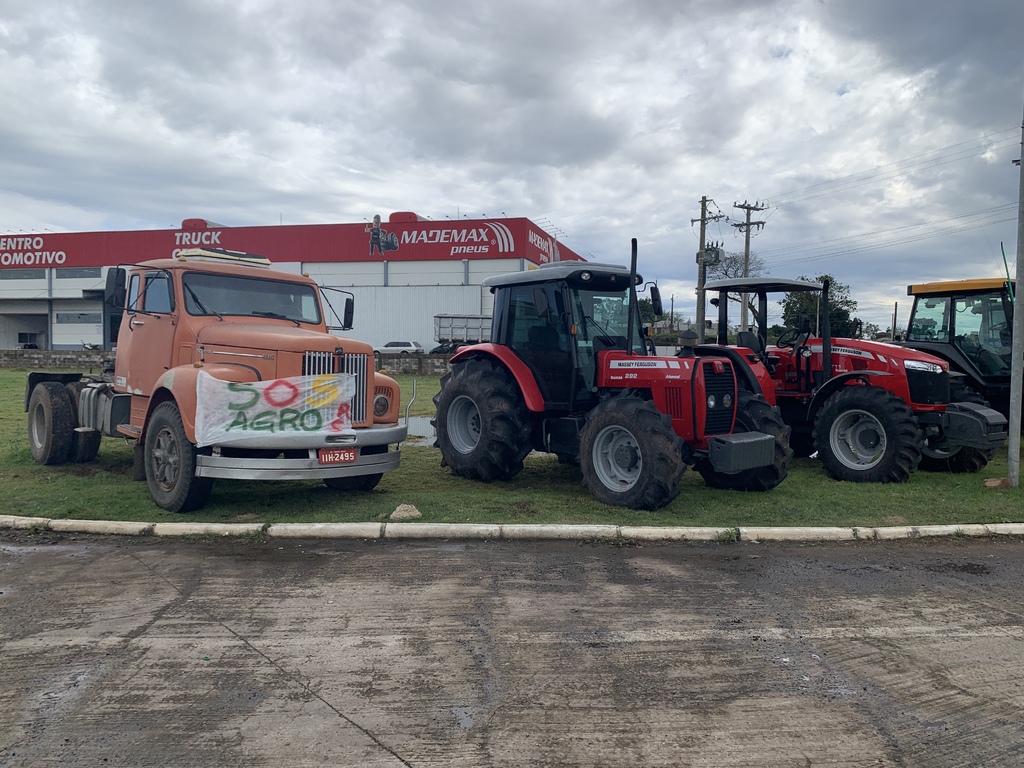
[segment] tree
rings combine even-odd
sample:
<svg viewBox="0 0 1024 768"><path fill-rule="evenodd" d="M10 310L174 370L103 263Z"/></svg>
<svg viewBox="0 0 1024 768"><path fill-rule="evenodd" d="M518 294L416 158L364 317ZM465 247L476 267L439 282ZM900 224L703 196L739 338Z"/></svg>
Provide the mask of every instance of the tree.
<svg viewBox="0 0 1024 768"><path fill-rule="evenodd" d="M744 254L740 252L729 252L724 254L721 260L714 264L709 264L706 268L706 277L708 281L722 279L734 279L744 277ZM752 252L748 264L747 277L764 276L766 268L763 259ZM756 318L756 298L748 294L748 309ZM729 293L729 301L740 303L740 294Z"/></svg>
<svg viewBox="0 0 1024 768"><path fill-rule="evenodd" d="M638 298L637 303L641 321L644 324L653 325L657 319L654 312L653 303L650 298Z"/></svg>
<svg viewBox="0 0 1024 768"><path fill-rule="evenodd" d="M859 321L852 315L857 309L857 302L850 297L849 287L837 281L828 273L811 278L801 275L800 280L811 281L820 283L828 280L830 284L829 297L829 321L831 334L836 337L854 337ZM812 332L819 336L821 329L818 315L820 293L808 291L794 291L786 294L780 304L783 309L782 315L784 324L790 328L799 328L803 317L807 318Z"/></svg>
<svg viewBox="0 0 1024 768"><path fill-rule="evenodd" d="M744 256L742 252L737 253L729 252L724 254L721 260L714 264L708 264L706 268L706 280L711 280L740 278L744 277L743 270ZM748 276L760 276L765 274L764 260L752 252L750 256L748 271Z"/></svg>

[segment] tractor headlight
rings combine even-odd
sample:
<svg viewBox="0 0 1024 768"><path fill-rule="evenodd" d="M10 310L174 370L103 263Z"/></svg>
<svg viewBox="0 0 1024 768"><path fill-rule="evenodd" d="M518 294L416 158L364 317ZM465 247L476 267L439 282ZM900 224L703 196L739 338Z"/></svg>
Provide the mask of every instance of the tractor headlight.
<svg viewBox="0 0 1024 768"><path fill-rule="evenodd" d="M907 370L912 370L921 371L934 374L941 374L943 370L942 366L938 364L915 360L905 360L904 365Z"/></svg>
<svg viewBox="0 0 1024 768"><path fill-rule="evenodd" d="M714 394L709 394L707 397L707 406L708 410L713 410L717 403L716 398Z"/></svg>
<svg viewBox="0 0 1024 768"><path fill-rule="evenodd" d="M381 394L377 394L374 399L373 404L374 417L382 417L387 413L390 407L390 399L387 395Z"/></svg>
<svg viewBox="0 0 1024 768"><path fill-rule="evenodd" d="M723 395L722 404L724 408L728 409L732 407L733 399L731 393L727 393Z"/></svg>

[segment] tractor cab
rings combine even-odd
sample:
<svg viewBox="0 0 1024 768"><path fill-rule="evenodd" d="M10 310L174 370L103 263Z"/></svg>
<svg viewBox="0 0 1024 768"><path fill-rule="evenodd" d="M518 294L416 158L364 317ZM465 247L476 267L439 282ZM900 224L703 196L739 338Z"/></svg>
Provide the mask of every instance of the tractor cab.
<svg viewBox="0 0 1024 768"><path fill-rule="evenodd" d="M562 262L543 266L535 270L490 278L483 282L495 292L492 341L508 348L531 369L548 409L570 411L587 410L597 403L597 378L599 354L606 350L620 350L643 355L648 353L636 308L631 304L629 287L630 271L623 266Z"/></svg>

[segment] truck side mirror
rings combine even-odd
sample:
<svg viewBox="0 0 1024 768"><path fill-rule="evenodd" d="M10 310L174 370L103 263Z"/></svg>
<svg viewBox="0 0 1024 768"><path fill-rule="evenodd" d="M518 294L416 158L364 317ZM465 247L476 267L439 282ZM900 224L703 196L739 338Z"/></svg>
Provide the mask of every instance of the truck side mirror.
<svg viewBox="0 0 1024 768"><path fill-rule="evenodd" d="M660 291L657 285L652 285L650 291L652 306L655 317L661 317L663 314L663 306Z"/></svg>
<svg viewBox="0 0 1024 768"><path fill-rule="evenodd" d="M351 297L346 297L343 312L342 323L343 321L344 330L348 330L353 327L354 315L354 299Z"/></svg>
<svg viewBox="0 0 1024 768"><path fill-rule="evenodd" d="M104 303L109 307L115 309L123 309L125 304L126 294L126 270L120 267L112 268L107 271L104 293Z"/></svg>

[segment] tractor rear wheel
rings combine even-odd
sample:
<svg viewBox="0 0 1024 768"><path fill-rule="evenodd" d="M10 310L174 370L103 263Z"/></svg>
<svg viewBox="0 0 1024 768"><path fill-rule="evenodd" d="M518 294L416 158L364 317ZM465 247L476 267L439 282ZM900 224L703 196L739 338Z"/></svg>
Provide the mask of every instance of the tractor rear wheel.
<svg viewBox="0 0 1024 768"><path fill-rule="evenodd" d="M946 450L935 448L929 448L926 440L919 468L923 471L938 472L947 472L957 474L978 472L986 466L995 454L993 449L981 449L965 446L959 446ZM951 386L950 402L966 402L980 405L989 406L989 402L979 394L962 383Z"/></svg>
<svg viewBox="0 0 1024 768"><path fill-rule="evenodd" d="M912 410L902 399L878 386L845 386L830 397L820 409L815 419L814 434L816 449L826 471L833 479L857 482L905 482L921 461L923 442L923 434Z"/></svg>
<svg viewBox="0 0 1024 768"><path fill-rule="evenodd" d="M585 484L597 500L603 503L635 509L655 510L665 506L679 494L679 482L686 468L681 455L682 442L672 429L670 417L657 409L652 403L634 397L607 399L591 411L580 435L580 464Z"/></svg>
<svg viewBox="0 0 1024 768"><path fill-rule="evenodd" d="M709 487L742 491L767 491L773 489L787 477L789 464L793 454L789 444L790 428L784 424L777 408L770 405L762 395L745 392L740 392L734 433L759 432L771 435L775 442L773 464L731 474L716 472L708 459L701 459L694 465Z"/></svg>
<svg viewBox="0 0 1024 768"><path fill-rule="evenodd" d="M66 463L74 440L75 421L71 402L65 386L59 382L44 381L36 384L32 391L28 406L28 436L31 453L36 463L46 465L57 465Z"/></svg>
<svg viewBox="0 0 1024 768"><path fill-rule="evenodd" d="M490 360L480 359L456 364L441 380L441 391L433 398L437 413L432 421L437 437L434 446L441 450L443 466L449 467L454 475L486 482L511 479L523 469L523 460L531 450L531 421L517 383L501 365Z"/></svg>

